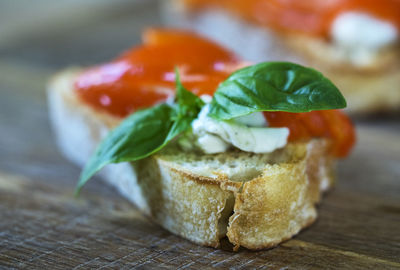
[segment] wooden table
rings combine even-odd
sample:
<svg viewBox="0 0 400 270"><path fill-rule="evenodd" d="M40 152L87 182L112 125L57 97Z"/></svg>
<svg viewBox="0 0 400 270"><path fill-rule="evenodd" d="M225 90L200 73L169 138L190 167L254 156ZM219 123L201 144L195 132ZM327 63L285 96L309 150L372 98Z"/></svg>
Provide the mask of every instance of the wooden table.
<svg viewBox="0 0 400 270"><path fill-rule="evenodd" d="M105 61L138 41L140 29L145 25L158 23L159 19L153 8L153 1L144 1L138 5L121 0L111 8L104 4L79 12L87 16L76 18L71 14L70 20L50 18L52 23L42 21L38 26L30 25L31 31L0 31L8 34L9 39L0 43L0 268L52 269L133 268L182 268L196 269L219 268L246 269L262 268L269 269L400 269L400 115L357 121L359 142L352 156L340 164L336 189L326 195L319 209L319 218L316 223L296 237L271 250L252 252L242 248L238 253L198 246L176 236L151 223L130 204L100 180L89 183L78 200L73 197L73 190L80 170L65 160L57 151L48 122L45 89L46 80L58 69L73 64L89 64Z"/></svg>

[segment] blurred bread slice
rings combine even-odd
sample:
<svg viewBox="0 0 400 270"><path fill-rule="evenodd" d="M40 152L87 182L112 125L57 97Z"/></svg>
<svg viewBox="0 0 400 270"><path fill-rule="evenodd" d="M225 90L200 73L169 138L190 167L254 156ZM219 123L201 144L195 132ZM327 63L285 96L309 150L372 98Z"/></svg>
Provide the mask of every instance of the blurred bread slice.
<svg viewBox="0 0 400 270"><path fill-rule="evenodd" d="M369 63L358 63L340 48L325 39L298 34L280 34L270 29L249 23L230 13L221 9L215 8L192 10L185 6L184 1L180 0L163 1L163 7L165 20L169 25L183 27L200 33L219 42L226 47L231 49L247 61L259 62L264 61L289 61L316 68L336 84L348 101L348 112L355 114L362 114L374 112L400 110L400 46L393 46L381 51Z"/></svg>
<svg viewBox="0 0 400 270"><path fill-rule="evenodd" d="M172 145L161 152L138 162L109 165L101 171L101 176L144 213L170 232L202 245L218 247L221 239L226 236L236 249L242 246L251 249L260 249L274 246L298 233L301 229L311 224L317 218L316 205L319 201L322 192L331 186L334 161L327 153L329 142L322 139L313 140L289 145L270 154L257 154L235 151L212 155L184 152ZM73 87L73 82L80 70L65 70L53 78L48 87L48 96L50 117L60 150L67 158L82 167L100 141L121 120L93 109L78 98Z"/></svg>

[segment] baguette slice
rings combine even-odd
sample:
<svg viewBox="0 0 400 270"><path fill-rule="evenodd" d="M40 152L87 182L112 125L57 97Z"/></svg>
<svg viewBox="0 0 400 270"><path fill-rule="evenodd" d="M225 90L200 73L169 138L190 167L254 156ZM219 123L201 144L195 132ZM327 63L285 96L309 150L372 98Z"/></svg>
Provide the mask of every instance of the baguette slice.
<svg viewBox="0 0 400 270"><path fill-rule="evenodd" d="M193 10L186 6L184 0L163 1L163 7L165 20L169 25L187 28L219 42L236 53L244 59L252 62L271 61L287 61L313 67L320 71L337 85L345 97L348 103L347 112L358 115L379 112L400 111L400 45L394 46L382 51L372 60L367 63L356 63L351 60L352 56L328 40L300 34L281 34L265 27L252 24L225 10L216 8Z"/></svg>
<svg viewBox="0 0 400 270"><path fill-rule="evenodd" d="M293 144L269 154L256 154L233 150L226 153L210 155L183 152L172 146L155 155L135 163L123 163L106 166L101 172L101 176L110 184L116 187L125 197L136 205L141 211L163 227L173 233L202 245L216 247L220 246L220 239L226 236L236 250L241 246L251 249L259 249L273 247L296 234L315 220L317 215L315 206L320 200L321 192L328 189L332 183L333 158L326 153L329 143L326 139L314 139L310 141ZM71 69L56 75L49 84L48 95L51 122L53 126L61 152L70 160L82 167L100 141L120 120L102 112L93 109L81 101L76 95L73 88L73 82L79 71Z"/></svg>

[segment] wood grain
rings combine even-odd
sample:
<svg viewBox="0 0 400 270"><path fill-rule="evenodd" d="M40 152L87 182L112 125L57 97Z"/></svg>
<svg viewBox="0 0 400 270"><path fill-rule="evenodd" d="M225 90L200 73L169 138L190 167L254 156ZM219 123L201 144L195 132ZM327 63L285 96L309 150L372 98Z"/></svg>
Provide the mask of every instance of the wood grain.
<svg viewBox="0 0 400 270"><path fill-rule="evenodd" d="M147 269L151 268L202 269L217 268L252 269L400 269L400 119L398 115L382 120L378 119L358 121L359 142L352 156L339 165L336 188L326 195L319 209L319 218L317 222L293 239L274 249L254 252L243 249L236 253L230 251L227 242L221 250L198 246L171 234L149 221L133 206L100 180L89 183L79 199L73 198L73 190L80 170L64 160L56 149L48 122L45 94L45 82L58 68L75 62L79 64L100 62L114 55L122 49L130 46L138 38L140 26L152 20L150 1L140 6L108 14L106 18L113 18L109 24L101 21L102 15L78 31L76 26L65 32L50 31L37 37L24 35L3 46L0 43L0 269ZM129 38L123 33L135 24ZM84 33L96 33L94 41ZM93 45L95 41L102 44L94 51ZM136 10L140 13L136 18L130 14ZM114 46L110 39L111 35L116 40Z"/></svg>

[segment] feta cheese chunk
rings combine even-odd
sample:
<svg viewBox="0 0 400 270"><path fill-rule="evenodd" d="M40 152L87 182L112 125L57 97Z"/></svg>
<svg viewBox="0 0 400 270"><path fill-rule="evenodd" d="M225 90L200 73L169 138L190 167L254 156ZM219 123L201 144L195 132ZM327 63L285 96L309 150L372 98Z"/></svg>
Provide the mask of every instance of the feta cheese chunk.
<svg viewBox="0 0 400 270"><path fill-rule="evenodd" d="M197 138L196 144L204 153L217 153L224 152L232 146L247 152L262 153L268 153L280 148L284 147L287 143L289 132L288 128L273 128L267 127L267 122L261 113L256 113L242 117L238 119L227 121L218 121L208 116L209 106L207 103L202 109L197 119L193 121L192 125L193 133Z"/></svg>

